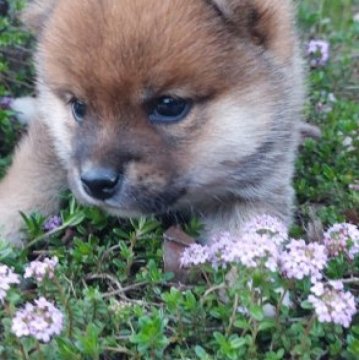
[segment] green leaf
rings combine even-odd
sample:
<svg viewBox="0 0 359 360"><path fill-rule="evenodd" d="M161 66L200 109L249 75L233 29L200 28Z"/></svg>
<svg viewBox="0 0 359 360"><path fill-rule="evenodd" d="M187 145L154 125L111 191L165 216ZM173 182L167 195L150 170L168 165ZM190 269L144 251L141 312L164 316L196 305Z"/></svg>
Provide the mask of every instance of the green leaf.
<svg viewBox="0 0 359 360"><path fill-rule="evenodd" d="M68 359L81 360L81 355L77 352L79 352L77 347L68 339L64 338L56 338L56 342L58 346L60 355L62 359Z"/></svg>
<svg viewBox="0 0 359 360"><path fill-rule="evenodd" d="M231 337L230 344L233 349L238 349L246 345L247 343L247 342L246 338L242 338L236 335L233 339Z"/></svg>
<svg viewBox="0 0 359 360"><path fill-rule="evenodd" d="M264 360L279 360L283 359L285 352L285 350L283 349L281 349L276 352L272 352L266 353Z"/></svg>
<svg viewBox="0 0 359 360"><path fill-rule="evenodd" d="M301 302L301 307L306 310L311 310L313 309L313 305L307 300Z"/></svg>
<svg viewBox="0 0 359 360"><path fill-rule="evenodd" d="M258 321L262 321L264 317L263 309L262 306L258 305L251 305L249 308L250 315L256 320Z"/></svg>
<svg viewBox="0 0 359 360"><path fill-rule="evenodd" d="M209 360L210 358L210 357L206 351L205 350L205 349L198 345L196 346L195 347L195 353L199 359L204 360Z"/></svg>
<svg viewBox="0 0 359 360"><path fill-rule="evenodd" d="M359 356L359 339L356 339L352 338L349 342L348 351L352 354L356 356Z"/></svg>
<svg viewBox="0 0 359 360"><path fill-rule="evenodd" d="M359 336L359 325L355 325L351 327L351 332L356 335Z"/></svg>
<svg viewBox="0 0 359 360"><path fill-rule="evenodd" d="M277 325L275 320L273 319L266 319L263 321L261 321L258 328L260 332L262 331L266 331L271 329L276 328Z"/></svg>
<svg viewBox="0 0 359 360"><path fill-rule="evenodd" d="M168 345L170 340L166 336L164 330L168 322L168 320L164 318L162 313L156 312L150 316L145 316L139 319L139 331L131 336L130 339L131 342L137 345L138 351L142 354L146 354L150 351L155 353L160 357L163 353L163 352Z"/></svg>
<svg viewBox="0 0 359 360"><path fill-rule="evenodd" d="M93 359L98 359L100 352L101 354L100 334L102 333L102 329L98 327L94 324L89 324L86 329L85 334L77 337L76 345L81 351L84 355L89 356Z"/></svg>

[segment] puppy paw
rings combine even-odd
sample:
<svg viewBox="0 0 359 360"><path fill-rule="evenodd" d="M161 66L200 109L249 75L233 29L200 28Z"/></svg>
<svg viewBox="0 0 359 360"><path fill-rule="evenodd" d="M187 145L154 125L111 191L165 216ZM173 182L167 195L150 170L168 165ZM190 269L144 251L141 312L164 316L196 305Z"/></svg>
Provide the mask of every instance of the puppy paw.
<svg viewBox="0 0 359 360"><path fill-rule="evenodd" d="M25 234L22 230L23 226L23 222L19 213L13 216L14 217L8 216L0 218L0 241L15 247L19 247L23 245L25 238Z"/></svg>

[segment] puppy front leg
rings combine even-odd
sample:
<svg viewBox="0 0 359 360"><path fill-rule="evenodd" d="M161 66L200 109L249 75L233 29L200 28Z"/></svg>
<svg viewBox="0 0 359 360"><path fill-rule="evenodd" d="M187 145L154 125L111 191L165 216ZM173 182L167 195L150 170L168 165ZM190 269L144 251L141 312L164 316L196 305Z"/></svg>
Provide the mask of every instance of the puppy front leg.
<svg viewBox="0 0 359 360"><path fill-rule="evenodd" d="M66 186L66 174L64 169L55 154L51 138L48 132L47 127L38 120L34 120L29 126L28 133L21 141L15 153L12 164L5 177L0 183L0 236L11 243L17 245L21 244L22 235L21 229L23 222L19 211L29 214L32 212L39 212L45 215L48 215L58 210L59 200L59 194Z"/></svg>

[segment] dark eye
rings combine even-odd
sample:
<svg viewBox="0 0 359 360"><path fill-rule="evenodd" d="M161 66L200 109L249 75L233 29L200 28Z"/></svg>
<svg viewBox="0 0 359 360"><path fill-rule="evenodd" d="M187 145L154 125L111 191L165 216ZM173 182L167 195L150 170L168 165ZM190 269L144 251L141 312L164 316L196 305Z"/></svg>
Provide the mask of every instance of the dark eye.
<svg viewBox="0 0 359 360"><path fill-rule="evenodd" d="M154 101L151 105L149 114L149 118L151 122L156 123L171 123L180 121L185 118L188 114L190 110L192 105L192 101L180 98L169 97L165 96L158 99Z"/></svg>
<svg viewBox="0 0 359 360"><path fill-rule="evenodd" d="M77 122L81 123L83 120L86 114L87 109L87 105L83 102L79 100L75 99L74 99L71 104L72 108L72 112L74 117Z"/></svg>

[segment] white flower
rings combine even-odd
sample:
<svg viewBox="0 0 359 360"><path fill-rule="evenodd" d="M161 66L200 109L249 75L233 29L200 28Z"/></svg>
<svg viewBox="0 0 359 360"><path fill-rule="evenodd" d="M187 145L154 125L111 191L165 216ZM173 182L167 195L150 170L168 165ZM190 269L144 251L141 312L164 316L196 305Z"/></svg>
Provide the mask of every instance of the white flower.
<svg viewBox="0 0 359 360"><path fill-rule="evenodd" d="M180 261L181 267L189 267L204 264L208 261L210 257L209 254L209 250L208 246L204 246L197 244L193 244L186 248L182 254Z"/></svg>
<svg viewBox="0 0 359 360"><path fill-rule="evenodd" d="M349 292L345 292L344 289L343 283L339 281L331 281L327 284L319 283L314 284L311 290L312 294L308 297L308 301L314 306L316 314L320 322L326 322L341 325L348 328L353 318L357 311L354 296Z"/></svg>
<svg viewBox="0 0 359 360"><path fill-rule="evenodd" d="M359 253L359 229L354 225L346 223L336 224L329 228L324 235L324 243L327 248L328 252L330 256L337 256L341 253L343 253L352 259Z"/></svg>
<svg viewBox="0 0 359 360"><path fill-rule="evenodd" d="M273 272L277 270L279 254L280 250L276 242L266 235L262 235L255 233L247 233L241 237L235 242L222 251L221 260L225 263L239 262L244 266L248 268L255 268L263 264L269 270Z"/></svg>
<svg viewBox="0 0 359 360"><path fill-rule="evenodd" d="M261 215L253 218L244 224L238 237L235 237L228 233L223 233L216 237L212 243L209 250L212 264L216 267L220 264L224 264L236 262L240 263L244 266L250 268L258 267L262 264L269 270L273 272L277 270L280 251L283 244L288 239L288 229L283 223L276 218L268 215Z"/></svg>
<svg viewBox="0 0 359 360"><path fill-rule="evenodd" d="M312 67L316 67L325 66L329 60L330 56L330 45L327 41L319 40L311 40L308 45L307 52L310 57L310 62Z"/></svg>
<svg viewBox="0 0 359 360"><path fill-rule="evenodd" d="M27 303L23 309L18 310L12 321L12 331L17 337L30 336L35 337L36 339L45 343L49 342L53 336L60 335L64 325L64 317L61 311L57 309L54 305L43 297L35 300L35 304Z"/></svg>
<svg viewBox="0 0 359 360"><path fill-rule="evenodd" d="M12 271L8 266L4 265L0 265L0 302L3 302L6 296L7 292L10 288L10 285L20 283L19 276Z"/></svg>
<svg viewBox="0 0 359 360"><path fill-rule="evenodd" d="M286 246L286 250L281 254L280 263L281 272L282 272L284 276L290 279L296 279L301 280L306 276L310 277L313 283L322 278L322 271L327 264L328 259L325 246L317 243L306 244L304 240L293 240Z"/></svg>
<svg viewBox="0 0 359 360"><path fill-rule="evenodd" d="M35 278L38 283L42 282L45 278L52 279L54 276L54 272L56 267L58 263L58 259L59 258L55 257L51 259L50 258L46 258L42 261L34 261L32 262L26 267L24 277L27 278L31 278L31 277Z"/></svg>

